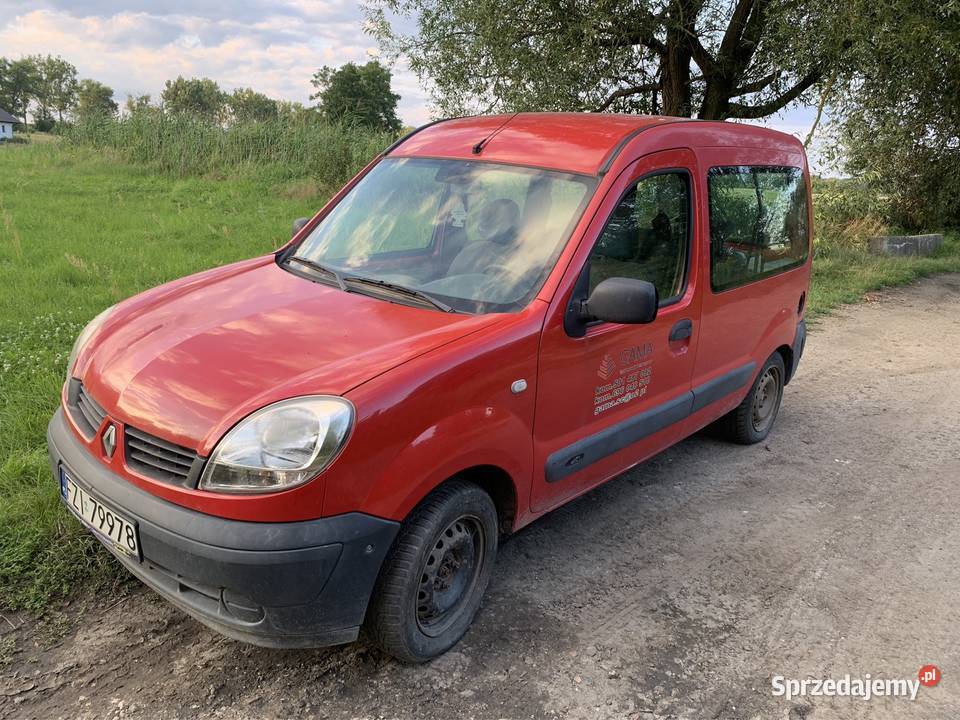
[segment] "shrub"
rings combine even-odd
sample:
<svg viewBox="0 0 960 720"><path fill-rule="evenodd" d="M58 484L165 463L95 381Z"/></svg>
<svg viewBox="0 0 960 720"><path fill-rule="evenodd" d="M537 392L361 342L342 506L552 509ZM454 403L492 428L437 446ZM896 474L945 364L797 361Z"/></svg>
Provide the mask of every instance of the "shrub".
<svg viewBox="0 0 960 720"><path fill-rule="evenodd" d="M867 179L813 179L814 230L814 249L817 256L826 256L839 250L863 248L868 237L886 232L890 215L890 199L873 188Z"/></svg>

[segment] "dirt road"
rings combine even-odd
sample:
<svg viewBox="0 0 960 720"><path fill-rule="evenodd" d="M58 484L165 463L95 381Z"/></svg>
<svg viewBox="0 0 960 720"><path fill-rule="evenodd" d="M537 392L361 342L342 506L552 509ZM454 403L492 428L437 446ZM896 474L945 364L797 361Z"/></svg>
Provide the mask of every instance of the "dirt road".
<svg viewBox="0 0 960 720"><path fill-rule="evenodd" d="M960 276L945 276L881 295L819 323L812 333L798 376L788 388L777 426L767 443L744 449L698 435L519 533L503 546L489 596L472 631L454 651L425 667L400 666L363 643L331 650L277 653L222 639L139 588L107 607L65 608L60 636L30 622L3 637L18 648L0 674L0 718L271 718L275 717L468 718L954 718L960 715L960 489ZM804 678L880 677L913 679L925 663L937 663L944 678L935 688L920 687L917 700L887 698L774 697L771 677Z"/></svg>

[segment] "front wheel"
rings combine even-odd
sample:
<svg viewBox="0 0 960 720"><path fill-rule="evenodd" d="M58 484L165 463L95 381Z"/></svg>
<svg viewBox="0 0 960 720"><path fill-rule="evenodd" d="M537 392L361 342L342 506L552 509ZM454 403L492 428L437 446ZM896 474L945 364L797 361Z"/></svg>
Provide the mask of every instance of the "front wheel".
<svg viewBox="0 0 960 720"><path fill-rule="evenodd" d="M782 399L785 380L785 366L780 352L775 352L764 364L750 390L740 405L718 421L719 428L728 439L739 444L753 444L764 440L768 435L776 419Z"/></svg>
<svg viewBox="0 0 960 720"><path fill-rule="evenodd" d="M425 662L443 653L459 641L471 624L490 578L497 550L498 525L496 508L490 496L476 485L460 480L453 480L443 485L428 496L406 520L381 572L368 615L368 627L377 644L386 652L406 662Z"/></svg>

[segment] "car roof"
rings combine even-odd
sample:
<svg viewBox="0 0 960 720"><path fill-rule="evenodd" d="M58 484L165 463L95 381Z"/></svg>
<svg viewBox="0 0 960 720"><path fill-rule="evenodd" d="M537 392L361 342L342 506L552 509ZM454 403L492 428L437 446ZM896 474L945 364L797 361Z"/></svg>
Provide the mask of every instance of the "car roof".
<svg viewBox="0 0 960 720"><path fill-rule="evenodd" d="M693 120L688 118L602 113L519 113L469 117L437 121L422 127L395 143L385 153L397 157L427 157L481 160L594 175L603 174L616 159L620 151L635 137L643 136L643 153L675 146L678 133L687 147L725 146L777 148L796 152L802 146L796 138L770 129L735 123ZM668 127L671 131L668 145L657 140L667 140L663 132L645 132Z"/></svg>

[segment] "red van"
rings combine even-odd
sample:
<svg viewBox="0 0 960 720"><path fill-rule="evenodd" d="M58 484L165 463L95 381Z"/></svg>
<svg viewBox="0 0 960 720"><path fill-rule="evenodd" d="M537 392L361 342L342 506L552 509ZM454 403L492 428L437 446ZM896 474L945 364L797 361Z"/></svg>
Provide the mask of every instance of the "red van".
<svg viewBox="0 0 960 720"><path fill-rule="evenodd" d="M424 661L446 651L465 633L478 609L494 563L499 539L713 422L738 443L755 443L768 435L805 345L804 304L810 277L810 210L807 162L800 142L786 134L744 125L661 117L527 113L449 120L425 126L383 151L277 252L171 282L107 308L80 334L70 359L61 404L47 431L51 464L65 502L133 574L184 611L229 637L277 648L349 643L364 626L386 651L406 661Z"/></svg>

